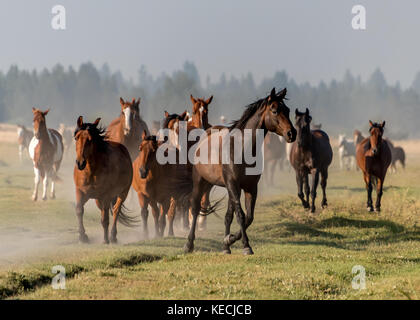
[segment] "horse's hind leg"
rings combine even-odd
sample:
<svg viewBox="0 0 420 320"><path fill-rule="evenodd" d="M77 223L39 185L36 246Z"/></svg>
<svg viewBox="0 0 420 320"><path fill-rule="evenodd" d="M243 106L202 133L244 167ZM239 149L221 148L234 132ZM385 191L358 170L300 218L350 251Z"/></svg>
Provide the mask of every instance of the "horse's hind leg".
<svg viewBox="0 0 420 320"><path fill-rule="evenodd" d="M384 178L378 178L377 181L377 196L375 208L375 211L380 212L381 210L381 200L383 193L383 186Z"/></svg>
<svg viewBox="0 0 420 320"><path fill-rule="evenodd" d="M315 205L315 201L317 193L318 192L316 192L319 180L319 173L320 173L318 169L313 169L311 175L312 173L312 179L311 198L311 212L314 213L316 209Z"/></svg>
<svg viewBox="0 0 420 320"><path fill-rule="evenodd" d="M328 169L324 169L322 170L321 171L321 182L320 182L322 189L323 196L321 204L322 208L324 208L328 206L327 198L326 195L326 191L328 175Z"/></svg>
<svg viewBox="0 0 420 320"><path fill-rule="evenodd" d="M79 232L79 240L84 243L88 243L88 238L85 232L85 229L83 224L84 204L85 204L87 200L83 195L82 193L77 190L76 193L76 214L78 219L79 227L78 226Z"/></svg>
<svg viewBox="0 0 420 320"><path fill-rule="evenodd" d="M117 198L112 210L113 216L113 222L111 232L111 239L110 239L112 243L116 243L117 241L117 222L119 213L121 209L123 202L123 200L120 196ZM128 194L128 189L127 192Z"/></svg>
<svg viewBox="0 0 420 320"><path fill-rule="evenodd" d="M371 177L368 173L364 173L364 178L366 186L367 192L367 208L369 212L371 212L373 211L372 194L372 188L373 190L372 184Z"/></svg>
<svg viewBox="0 0 420 320"><path fill-rule="evenodd" d="M225 215L225 238L224 242L223 251L226 255L231 253L230 247L231 243L230 234L230 229L233 218L234 209L234 205L232 201L231 202L229 198L227 211Z"/></svg>

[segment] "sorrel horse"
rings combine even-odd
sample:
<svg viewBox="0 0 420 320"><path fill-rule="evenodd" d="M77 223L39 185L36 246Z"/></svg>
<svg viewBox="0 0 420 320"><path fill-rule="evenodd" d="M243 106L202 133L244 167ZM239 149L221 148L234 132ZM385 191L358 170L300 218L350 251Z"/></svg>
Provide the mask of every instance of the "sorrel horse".
<svg viewBox="0 0 420 320"><path fill-rule="evenodd" d="M132 185L138 194L138 198L141 209L141 213L143 222L143 230L146 237L148 237L148 229L147 225L148 213L148 205L151 206L155 224L155 237L163 237L166 223L166 216L168 217L169 229L168 236L174 236L173 223L175 214L176 200L170 192L163 192L164 185L170 183L171 178L183 173L190 175L185 166L180 164L160 164L156 158L156 154L158 147L163 143L157 141L157 136L147 136L145 130L142 135L142 141L139 153L133 164L133 169L134 175ZM159 212L157 204L160 204L160 214ZM174 150L176 153L176 148L171 146Z"/></svg>
<svg viewBox="0 0 420 320"><path fill-rule="evenodd" d="M310 123L312 119L307 108L303 114L296 109L295 114L297 132L297 136L296 140L292 146L290 157L290 162L295 170L298 189L298 195L304 208L310 208L313 214L315 211L315 204L316 192L319 180L319 176L321 176L321 185L323 194L322 205L323 208L327 206L326 190L328 175L328 168L332 161L333 154L328 135L323 130L310 130ZM312 177L312 185L310 189L308 175L310 173ZM311 195L311 206L309 203L309 192ZM305 196L303 192L305 190Z"/></svg>
<svg viewBox="0 0 420 320"><path fill-rule="evenodd" d="M97 127L101 118L97 118L94 123L83 123L83 116L79 116L77 123L77 127L74 133L76 144L76 162L73 174L76 192L76 213L79 224L79 238L81 242L88 242L88 240L83 223L84 204L90 199L95 199L97 207L101 210L101 220L104 231L104 243L109 243L108 231L109 225L109 211L112 206L113 221L111 232L111 242L117 242L117 220L127 226L134 226L137 219L128 215L124 212L123 201L124 203L132 183L133 173L131 159L127 149L123 144L106 140L105 129Z"/></svg>
<svg viewBox="0 0 420 320"><path fill-rule="evenodd" d="M25 149L29 150L29 145L31 140L33 136L33 133L24 126L22 125L18 125L17 132L18 137L19 153L19 158L21 163L23 159L23 153Z"/></svg>
<svg viewBox="0 0 420 320"><path fill-rule="evenodd" d="M264 143L264 169L267 185L272 186L274 183L274 177L276 170L276 168L283 169L283 165L286 154L286 144L281 141L278 136L272 133L268 133L265 138Z"/></svg>
<svg viewBox="0 0 420 320"><path fill-rule="evenodd" d="M215 185L227 188L229 197L225 221L224 253L231 253L230 246L236 241L242 238L244 254L253 254L246 231L253 221L258 185L262 173L247 174L248 170L255 168L256 162L249 164L243 161L237 162L233 160L239 155L235 155L235 139L240 141L242 159L244 159L245 150L251 150L253 154L262 156L262 145L257 145L257 136L262 132L257 129L262 130L264 136L270 131L286 137L288 142L294 142L297 133L289 119L289 108L285 105L284 101L287 90L276 93L274 88L268 96L253 103L248 106L240 119L236 121L229 127L216 126L224 130L216 132L210 128L206 131L207 135L200 139L196 155L201 146L211 145L211 139L222 140L222 135L229 135L227 142L230 146L229 162L224 165L222 157L224 148L220 142L218 150L214 150L219 156L217 161L212 161L213 151L208 153L207 163L199 162L193 165L192 176L193 185L190 200L193 218L187 242L184 248L185 252L192 252L194 248L195 231L197 220L201 207L201 200L204 194L210 190ZM233 218L233 212L236 212L238 222L240 226L240 231L234 235L229 232ZM245 217L240 200L242 189L245 194L245 204L247 212ZM244 138L244 130L252 133L250 138ZM230 134L233 132L239 132L241 136Z"/></svg>
<svg viewBox="0 0 420 320"><path fill-rule="evenodd" d="M138 149L141 141L141 133L145 130L149 135L149 130L147 125L140 117L140 112L139 108L140 102L140 98L136 101L134 98L131 103L120 97L121 111L120 116L111 122L107 129L106 135L109 140L123 144L128 150L132 160L136 158L138 153Z"/></svg>
<svg viewBox="0 0 420 320"><path fill-rule="evenodd" d="M63 155L63 144L61 135L56 130L47 128L46 123L46 116L50 110L42 111L38 109L32 108L33 116L34 135L29 146L29 153L34 165L35 181L34 191L32 196L32 200L36 201L38 197L38 188L41 177L43 180L43 191L42 200L47 200L47 190L49 181L51 180L51 198L55 199L55 182L59 180L57 173L60 167Z"/></svg>
<svg viewBox="0 0 420 320"><path fill-rule="evenodd" d="M367 191L367 209L371 212L373 211L372 192L372 184L376 184L377 197L375 209L378 213L381 208L381 200L383 192L383 185L387 170L392 161L392 154L388 143L382 138L384 130L385 121L380 124L378 123L374 123L369 120L370 128L370 137L366 138L356 146L356 159L358 165L362 171Z"/></svg>

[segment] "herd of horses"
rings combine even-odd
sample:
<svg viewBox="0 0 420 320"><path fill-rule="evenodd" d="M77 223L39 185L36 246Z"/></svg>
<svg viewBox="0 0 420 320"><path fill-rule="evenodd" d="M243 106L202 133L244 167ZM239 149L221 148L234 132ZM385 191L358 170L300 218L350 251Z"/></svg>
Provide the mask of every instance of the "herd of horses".
<svg viewBox="0 0 420 320"><path fill-rule="evenodd" d="M254 165L245 162L237 163L233 161L236 148L230 147L231 156L229 164L222 161L194 162L189 160L185 163L162 164L157 161L158 148L164 143L168 143L176 155L180 157L179 128L184 120L187 124L187 132L201 128L206 134L197 141L188 141L187 146L188 151L196 144L210 145L212 140L223 139L223 135L235 130L252 132L250 139L241 138L242 152L248 148L254 153L263 153L270 184L276 167L284 165L284 154L295 171L299 198L304 208L314 213L318 182L322 189L322 207L328 206L326 192L329 167L334 157L329 137L318 125L311 125L312 118L308 108L303 113L296 109L293 123L290 118L290 108L285 104L287 88L277 92L274 87L267 96L248 105L240 118L229 125L210 125L208 119L209 107L213 98L195 98L191 95L192 110L191 114L186 111L180 114L171 114L165 111L162 122L153 121L150 132L147 123L140 118L140 99L129 101L120 98L121 111L119 117L112 121L107 128L100 126L100 118L86 123L81 115L77 119L73 133L63 127L58 131L47 127L46 118L49 110L43 111L33 108L33 133L23 127L18 128L20 157L26 145L34 165L35 183L32 199L37 201L39 182L43 182L42 200L47 200L47 188L51 181L51 197L55 198L55 182L59 180L58 173L65 151L75 145L76 156L73 174L76 196L76 214L79 225L79 241L89 242L83 223L84 205L90 199L94 199L100 211L105 243L117 242L117 222L129 226L138 226L139 217L130 215L124 204L131 188L137 193L142 219L144 236L148 237L148 207L152 210L156 236L163 237L167 221L169 225L168 236L174 236L174 218L179 215L185 228L189 230L188 238L184 248L185 252L193 252L196 229L200 222L205 223L205 216L215 211L219 201L211 203L209 194L214 186L225 187L228 195L223 244L223 253L231 253L231 245L237 241L242 240L244 254L254 254L246 231L254 220L254 212L261 174L246 174L246 169ZM354 155L362 172L367 192L367 206L369 211L380 211L384 180L389 166L393 163L393 151L398 153L404 166L405 156L383 137L385 123L374 123L370 121L369 137L363 137L359 131L354 140ZM265 139L264 149L257 147L257 131L262 131ZM231 233L231 225L235 213L240 229L237 233ZM167 129L170 133L168 139L163 141L158 136L160 129ZM372 187L376 185L377 199L374 209L372 199ZM112 225L109 239L109 217L112 211ZM245 212L241 204L242 191L244 195ZM234 137L228 137L229 144L234 144ZM340 141L340 149L345 145Z"/></svg>

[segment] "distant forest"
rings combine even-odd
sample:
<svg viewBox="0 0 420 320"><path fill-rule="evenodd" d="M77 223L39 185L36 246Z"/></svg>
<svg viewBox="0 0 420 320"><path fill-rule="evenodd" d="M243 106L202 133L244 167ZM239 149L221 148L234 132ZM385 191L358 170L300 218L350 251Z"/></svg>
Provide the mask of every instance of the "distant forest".
<svg viewBox="0 0 420 320"><path fill-rule="evenodd" d="M314 123L322 123L322 128L331 135L342 133L350 134L356 128L366 132L368 127L368 120L378 121L387 120L386 133L390 138L397 139L420 137L420 132L418 122L420 118L420 73L418 73L410 88L403 90L398 83L394 85L387 84L384 74L378 69L365 81L347 71L343 78L326 83L322 81L316 86L305 83L298 84L284 71L278 71L256 84L251 72L241 78L233 77L228 78L223 73L217 81L212 81L208 78L203 82L195 65L186 61L183 68L169 75L165 74L155 77L148 73L146 67L141 67L135 80L126 80L119 71L111 71L106 63L99 69L89 62L81 65L78 70L57 65L50 70L45 69L41 72L21 70L16 66L11 66L7 73L0 72L0 122L31 125L32 119L31 107L52 108L46 121L50 127L57 127L59 123L74 125L77 117L82 114L90 120L101 116L105 125L118 115L120 110L119 97L130 99L134 97L141 97L141 116L150 124L152 120L162 120L164 110L180 113L186 109L191 110L189 95L206 96L215 95L209 111L210 122L214 124L220 123L219 119L222 114L229 121L238 118L246 105L269 93L272 87L279 89L287 87L289 99L287 103L291 109L291 116L294 117L294 109L310 108Z"/></svg>

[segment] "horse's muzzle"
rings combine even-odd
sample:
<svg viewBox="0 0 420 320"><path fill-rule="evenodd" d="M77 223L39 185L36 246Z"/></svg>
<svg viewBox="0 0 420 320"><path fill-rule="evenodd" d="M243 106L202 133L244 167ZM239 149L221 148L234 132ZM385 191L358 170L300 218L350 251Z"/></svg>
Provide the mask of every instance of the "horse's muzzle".
<svg viewBox="0 0 420 320"><path fill-rule="evenodd" d="M144 179L147 177L148 173L148 169L144 168L140 168L139 170L140 174L140 176L143 180Z"/></svg>
<svg viewBox="0 0 420 320"><path fill-rule="evenodd" d="M287 132L285 137L287 142L290 143L294 142L296 139L297 132L296 129L292 128L294 129L292 129Z"/></svg>
<svg viewBox="0 0 420 320"><path fill-rule="evenodd" d="M86 166L86 160L83 160L83 162L78 162L80 161L76 160L76 163L79 170L84 170Z"/></svg>

